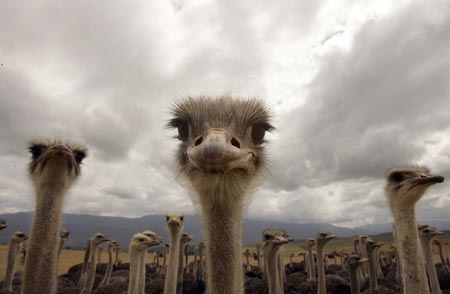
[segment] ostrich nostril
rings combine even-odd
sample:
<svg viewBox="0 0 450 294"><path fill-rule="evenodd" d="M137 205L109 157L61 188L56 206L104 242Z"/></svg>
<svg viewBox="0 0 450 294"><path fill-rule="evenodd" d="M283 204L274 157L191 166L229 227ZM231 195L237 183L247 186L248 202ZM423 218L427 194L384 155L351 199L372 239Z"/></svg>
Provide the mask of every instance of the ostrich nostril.
<svg viewBox="0 0 450 294"><path fill-rule="evenodd" d="M203 140L202 136L198 137L194 142L194 146L197 146L201 144Z"/></svg>
<svg viewBox="0 0 450 294"><path fill-rule="evenodd" d="M231 139L231 144L236 147L239 148L240 148L240 144L241 145L239 141L239 140L234 137Z"/></svg>

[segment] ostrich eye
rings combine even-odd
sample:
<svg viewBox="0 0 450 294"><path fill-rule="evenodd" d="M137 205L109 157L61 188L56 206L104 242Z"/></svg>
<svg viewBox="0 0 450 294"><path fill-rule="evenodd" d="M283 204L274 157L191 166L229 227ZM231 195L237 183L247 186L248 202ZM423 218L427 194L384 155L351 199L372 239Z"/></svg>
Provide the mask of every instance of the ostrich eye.
<svg viewBox="0 0 450 294"><path fill-rule="evenodd" d="M144 242L144 240L145 239L141 238L140 237L139 242Z"/></svg>
<svg viewBox="0 0 450 294"><path fill-rule="evenodd" d="M75 160L77 164L81 164L83 159L86 157L86 153L81 151L77 151L75 154Z"/></svg>
<svg viewBox="0 0 450 294"><path fill-rule="evenodd" d="M270 131L274 128L268 124L264 122L260 122L262 123L255 123L252 127L252 135L251 133L252 139L254 144L259 144L263 143L266 131Z"/></svg>
<svg viewBox="0 0 450 294"><path fill-rule="evenodd" d="M183 221L184 220L184 216L180 216L180 220Z"/></svg>
<svg viewBox="0 0 450 294"><path fill-rule="evenodd" d="M44 146L38 145L32 145L34 146L30 146L29 149L30 153L32 154L32 158L35 159L39 157L42 153L44 148Z"/></svg>
<svg viewBox="0 0 450 294"><path fill-rule="evenodd" d="M168 216L166 216L166 221L169 221L170 219L170 217Z"/></svg>
<svg viewBox="0 0 450 294"><path fill-rule="evenodd" d="M178 130L178 138L183 141L186 141L188 137L189 133L189 127L186 121L179 120L176 125Z"/></svg>
<svg viewBox="0 0 450 294"><path fill-rule="evenodd" d="M264 237L267 241L268 240L272 237L268 234L265 234Z"/></svg>
<svg viewBox="0 0 450 294"><path fill-rule="evenodd" d="M390 177L391 180L395 182L400 182L404 180L404 176L400 173L398 172L394 172L396 173L393 173Z"/></svg>

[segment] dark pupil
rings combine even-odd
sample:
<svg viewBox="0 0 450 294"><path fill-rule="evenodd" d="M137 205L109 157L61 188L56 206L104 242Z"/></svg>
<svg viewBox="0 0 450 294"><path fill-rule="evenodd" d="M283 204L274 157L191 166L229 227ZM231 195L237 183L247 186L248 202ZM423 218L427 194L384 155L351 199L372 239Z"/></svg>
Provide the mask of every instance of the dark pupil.
<svg viewBox="0 0 450 294"><path fill-rule="evenodd" d="M76 159L77 164L81 164L82 160L85 158L85 154L81 152L77 152L75 156L75 161Z"/></svg>
<svg viewBox="0 0 450 294"><path fill-rule="evenodd" d="M266 130L265 126L262 124L257 124L253 126L252 131L252 139L255 144L261 143L264 138Z"/></svg>
<svg viewBox="0 0 450 294"><path fill-rule="evenodd" d="M263 237L267 240L270 239L270 235L267 234Z"/></svg>
<svg viewBox="0 0 450 294"><path fill-rule="evenodd" d="M42 150L40 146L32 146L34 147L30 147L30 151L31 153L33 158L37 158L38 157L42 154Z"/></svg>
<svg viewBox="0 0 450 294"><path fill-rule="evenodd" d="M402 174L400 173L394 173L391 175L391 179L396 182L401 182L404 178Z"/></svg>
<svg viewBox="0 0 450 294"><path fill-rule="evenodd" d="M177 125L179 137L182 140L186 140L188 136L189 132L188 124L186 122L182 121L180 121Z"/></svg>
<svg viewBox="0 0 450 294"><path fill-rule="evenodd" d="M170 218L167 216L166 219L168 222Z"/></svg>

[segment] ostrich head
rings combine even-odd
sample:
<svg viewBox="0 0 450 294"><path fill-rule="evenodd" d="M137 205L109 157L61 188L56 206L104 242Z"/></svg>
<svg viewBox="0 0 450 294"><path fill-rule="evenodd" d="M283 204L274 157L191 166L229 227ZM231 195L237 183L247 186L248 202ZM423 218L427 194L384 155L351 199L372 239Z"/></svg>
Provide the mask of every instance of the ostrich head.
<svg viewBox="0 0 450 294"><path fill-rule="evenodd" d="M140 233L150 238L151 239L153 244L150 246L156 246L160 244L161 242L162 237L154 232L152 231L147 230Z"/></svg>
<svg viewBox="0 0 450 294"><path fill-rule="evenodd" d="M336 238L336 236L328 232L322 231L318 233L317 238L317 244L320 245L324 245L330 241L331 240L335 238Z"/></svg>
<svg viewBox="0 0 450 294"><path fill-rule="evenodd" d="M409 167L394 167L389 169L386 173L386 179L387 181L385 189L390 202L399 207L408 207L414 206L416 202L420 199L425 191L432 185L443 182L444 178L441 176L431 175L428 168L419 166L411 166Z"/></svg>
<svg viewBox="0 0 450 294"><path fill-rule="evenodd" d="M42 186L51 185L56 182L63 182L67 187L80 175L80 166L87 153L86 147L78 144L58 140L40 139L36 139L31 141L29 146L29 150L32 155L32 159L29 166L29 173L34 184ZM55 181L55 179L59 179L63 181Z"/></svg>
<svg viewBox="0 0 450 294"><path fill-rule="evenodd" d="M96 233L92 238L92 243L96 246L97 246L104 242L109 241L111 240L104 235L105 234L100 233Z"/></svg>
<svg viewBox="0 0 450 294"><path fill-rule="evenodd" d="M348 256L347 263L348 264L350 268L354 268L355 269L357 268L364 263L369 261L369 259L367 258L362 258L360 255L354 254Z"/></svg>
<svg viewBox="0 0 450 294"><path fill-rule="evenodd" d="M308 249L311 248L316 245L316 240L313 238L308 238L306 242L307 247Z"/></svg>
<svg viewBox="0 0 450 294"><path fill-rule="evenodd" d="M116 243L118 242L114 240L110 240L108 244L108 247L114 249L112 250L116 250L120 247L118 243Z"/></svg>
<svg viewBox="0 0 450 294"><path fill-rule="evenodd" d="M28 239L28 236L24 234L24 233L20 231L15 231L11 236L11 242L16 243L20 243Z"/></svg>
<svg viewBox="0 0 450 294"><path fill-rule="evenodd" d="M383 247L384 243L379 242L375 240L369 238L367 241L366 246L366 247L369 253L370 252L371 252L377 248Z"/></svg>
<svg viewBox="0 0 450 294"><path fill-rule="evenodd" d="M60 233L60 238L65 240L69 238L70 232L67 230L61 230Z"/></svg>
<svg viewBox="0 0 450 294"><path fill-rule="evenodd" d="M173 118L169 121L168 127L177 128L180 142L177 159L180 172L189 181L196 192L201 195L207 194L211 191L219 191L215 197L226 194L241 195L266 166L266 155L264 149L264 137L266 132L273 130L267 108L259 101L255 99L243 100L234 100L228 97L214 99L207 97L192 98L190 97L177 103L172 111ZM211 195L209 201L233 201L233 199L213 199ZM222 193L231 189L237 193Z"/></svg>
<svg viewBox="0 0 450 294"><path fill-rule="evenodd" d="M178 227L181 231L184 226L184 218L183 214L176 212L171 212L166 215L166 225L168 229L177 227L177 229Z"/></svg>
<svg viewBox="0 0 450 294"><path fill-rule="evenodd" d="M278 229L270 228L271 229L266 229L262 231L264 245L267 246L274 247L286 244L289 242L287 233L283 230L282 229Z"/></svg>
<svg viewBox="0 0 450 294"><path fill-rule="evenodd" d="M0 230L2 230L6 228L7 228L6 221L2 219L0 219Z"/></svg>
<svg viewBox="0 0 450 294"><path fill-rule="evenodd" d="M194 239L192 235L186 232L182 233L181 237L181 241L182 243L186 243L193 240Z"/></svg>
<svg viewBox="0 0 450 294"><path fill-rule="evenodd" d="M155 240L141 233L134 234L130 242L130 249L137 249L138 251L142 251L152 246L154 246L155 242Z"/></svg>
<svg viewBox="0 0 450 294"><path fill-rule="evenodd" d="M419 232L420 237L425 239L426 240L430 240L436 236L445 234L441 231L436 229L437 228L429 227L427 225L427 227L420 229Z"/></svg>

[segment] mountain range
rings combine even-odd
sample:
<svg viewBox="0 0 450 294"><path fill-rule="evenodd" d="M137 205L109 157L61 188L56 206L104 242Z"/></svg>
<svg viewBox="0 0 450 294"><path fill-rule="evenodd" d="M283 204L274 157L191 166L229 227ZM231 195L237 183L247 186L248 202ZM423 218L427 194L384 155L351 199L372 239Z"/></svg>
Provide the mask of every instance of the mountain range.
<svg viewBox="0 0 450 294"><path fill-rule="evenodd" d="M96 232L101 232L114 239L120 244L122 248L127 248L130 239L133 233L145 230L151 230L163 236L167 242L168 235L165 225L165 215L149 215L137 218L132 218L90 215L84 214L64 214L61 228L70 230L70 237L65 246L75 249L81 249L86 247L86 240ZM339 237L348 237L361 234L374 235L382 233L390 232L392 227L391 223L369 225L352 228L341 227L326 223L314 223L302 224L251 219L244 219L243 240L244 244L254 244L260 242L262 230L270 227L283 229L288 233L290 237L296 240L303 240L307 238L316 236L318 231L323 230L331 232ZM8 227L0 232L0 244L7 244L11 233L19 230L27 234L30 234L33 212L20 212L18 213L0 215L0 218L4 219ZM199 218L195 215L186 215L184 219L185 221L184 231L188 232L194 236L194 243L198 242L203 240ZM442 230L450 230L450 220L441 220L421 221Z"/></svg>

